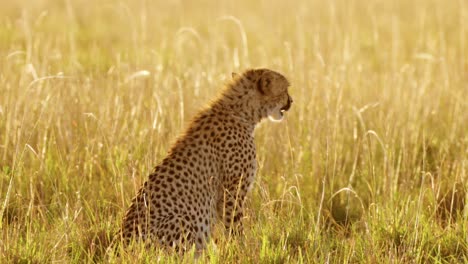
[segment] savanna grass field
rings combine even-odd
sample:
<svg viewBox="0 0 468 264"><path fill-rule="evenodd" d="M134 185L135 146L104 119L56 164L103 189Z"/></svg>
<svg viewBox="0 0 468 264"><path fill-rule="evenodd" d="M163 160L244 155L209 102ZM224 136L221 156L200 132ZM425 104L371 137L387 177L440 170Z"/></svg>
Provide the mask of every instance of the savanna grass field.
<svg viewBox="0 0 468 264"><path fill-rule="evenodd" d="M118 1L64 0L11 1L1 0L0 5L0 263L84 263L88 262L143 263L153 261L163 263L194 262L193 250L181 256L156 249L135 248L110 257L104 253L133 196L195 114L217 96L233 73L264 66L279 71L289 78L294 103L282 123L263 121L256 129L258 172L254 187L248 197L244 236L230 239L218 228L203 255L196 260L201 263L468 263L468 105L468 2L464 0L436 0L224 1Z"/></svg>

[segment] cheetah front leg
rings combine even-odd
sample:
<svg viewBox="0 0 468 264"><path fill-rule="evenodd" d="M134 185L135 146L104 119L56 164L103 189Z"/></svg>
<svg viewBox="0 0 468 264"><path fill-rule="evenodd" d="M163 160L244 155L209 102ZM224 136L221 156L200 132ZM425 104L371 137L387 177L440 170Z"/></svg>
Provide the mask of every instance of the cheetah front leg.
<svg viewBox="0 0 468 264"><path fill-rule="evenodd" d="M224 201L220 203L221 207L218 211L221 216L223 223L225 227L226 233L228 235L235 234L233 235L243 234L243 227L241 221L243 214L243 197L235 197L235 195L231 195L228 191L225 191Z"/></svg>
<svg viewBox="0 0 468 264"><path fill-rule="evenodd" d="M243 234L243 227L241 222L243 215L243 208L245 200L247 193L249 183L240 177L241 178L237 181L233 181L234 184L227 188L225 188L218 202L217 208L218 214L222 219L227 235L238 235ZM238 184L234 183L238 181Z"/></svg>

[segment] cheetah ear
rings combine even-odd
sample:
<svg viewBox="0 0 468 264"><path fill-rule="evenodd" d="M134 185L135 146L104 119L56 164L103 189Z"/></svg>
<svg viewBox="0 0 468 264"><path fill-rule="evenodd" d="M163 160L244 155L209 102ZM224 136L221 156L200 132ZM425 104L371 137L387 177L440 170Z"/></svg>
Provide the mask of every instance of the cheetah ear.
<svg viewBox="0 0 468 264"><path fill-rule="evenodd" d="M268 95L273 92L272 89L272 80L273 76L268 72L264 72L257 81L256 83L256 87L259 93L263 95Z"/></svg>
<svg viewBox="0 0 468 264"><path fill-rule="evenodd" d="M232 72L232 79L234 79L240 75L234 72Z"/></svg>

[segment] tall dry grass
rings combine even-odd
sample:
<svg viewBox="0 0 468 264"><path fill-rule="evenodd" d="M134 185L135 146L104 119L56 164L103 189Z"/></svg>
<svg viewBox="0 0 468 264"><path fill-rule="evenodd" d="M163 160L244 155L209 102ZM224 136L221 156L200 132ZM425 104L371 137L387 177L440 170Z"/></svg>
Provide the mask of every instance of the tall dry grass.
<svg viewBox="0 0 468 264"><path fill-rule="evenodd" d="M256 132L259 172L249 203L245 237L230 241L217 233L218 245L211 244L202 261L244 263L317 262L368 262L468 262L467 154L468 132L468 2L461 0L406 0L256 1L57 1L0 1L0 258L9 263L82 262L105 261L102 251L111 233L116 230L127 205L150 170L165 154L168 148L193 115L220 91L232 71L241 71L249 67L269 67L282 72L291 79L294 104L284 123L262 123ZM154 260L160 252L137 251L122 254L118 261L137 262ZM166 262L191 261L190 257L161 255Z"/></svg>

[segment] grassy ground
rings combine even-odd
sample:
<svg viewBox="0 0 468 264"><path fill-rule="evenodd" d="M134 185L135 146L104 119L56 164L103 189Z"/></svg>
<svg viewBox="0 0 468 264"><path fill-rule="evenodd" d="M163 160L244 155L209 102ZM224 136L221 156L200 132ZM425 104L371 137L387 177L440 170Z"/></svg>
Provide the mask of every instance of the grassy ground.
<svg viewBox="0 0 468 264"><path fill-rule="evenodd" d="M168 148L196 111L217 94L232 72L252 67L269 67L283 72L293 84L291 92L295 102L285 121L279 124L264 122L256 129L259 169L257 180L249 200L245 238L229 241L218 233L218 245L211 244L200 262L223 263L325 263L424 263L428 262L447 263L468 262L468 207L467 162L468 150L468 3L463 0L434 0L228 1L143 1L38 0L38 1L0 1L0 258L2 263L28 263L109 261L101 256L110 234L115 231L130 200L153 166L163 158ZM175 262L192 260L191 254L181 257L136 249L110 261L141 262L158 259Z"/></svg>

